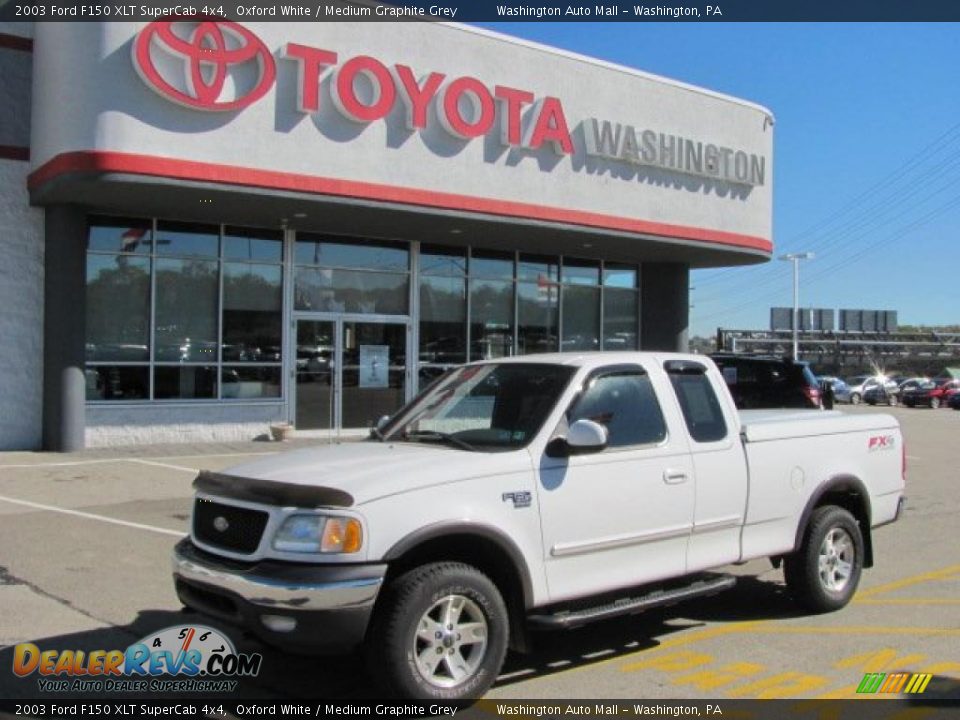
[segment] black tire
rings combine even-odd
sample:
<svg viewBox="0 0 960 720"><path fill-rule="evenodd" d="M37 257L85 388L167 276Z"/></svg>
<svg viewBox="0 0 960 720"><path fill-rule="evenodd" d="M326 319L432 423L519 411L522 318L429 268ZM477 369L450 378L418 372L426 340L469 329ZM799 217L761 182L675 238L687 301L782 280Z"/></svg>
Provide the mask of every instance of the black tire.
<svg viewBox="0 0 960 720"><path fill-rule="evenodd" d="M403 574L390 583L377 603L374 619L365 641L365 654L369 666L391 696L409 699L442 700L478 699L494 682L502 665L508 645L508 613L500 592L491 580L472 566L453 562L439 562L420 566ZM436 622L446 607L455 608L460 602L456 623L449 623L442 637L438 637L443 626ZM457 629L471 627L476 635L481 623L485 623L485 640L464 641ZM427 639L417 632L422 623L434 623ZM439 659L432 670L419 660L433 661L435 650ZM453 672L453 662L465 676L458 680Z"/></svg>
<svg viewBox="0 0 960 720"><path fill-rule="evenodd" d="M823 613L838 610L847 605L855 592L862 572L864 556L864 544L861 531L855 518L846 509L829 505L815 509L806 528L800 549L785 558L784 574L788 588L798 604L812 613ZM840 555L830 552L831 545L835 551L842 546L843 550ZM824 555L824 567L821 573L821 555Z"/></svg>
<svg viewBox="0 0 960 720"><path fill-rule="evenodd" d="M855 405L860 404L862 398L859 393L852 393L850 396L850 404Z"/></svg>

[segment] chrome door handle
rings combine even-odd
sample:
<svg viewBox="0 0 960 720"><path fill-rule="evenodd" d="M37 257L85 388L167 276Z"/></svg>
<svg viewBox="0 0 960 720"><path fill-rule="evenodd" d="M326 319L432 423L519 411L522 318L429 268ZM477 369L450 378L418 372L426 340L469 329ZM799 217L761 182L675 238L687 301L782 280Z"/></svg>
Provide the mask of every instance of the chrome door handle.
<svg viewBox="0 0 960 720"><path fill-rule="evenodd" d="M663 473L663 481L668 484L677 484L685 482L688 478L687 474L681 470L665 469Z"/></svg>

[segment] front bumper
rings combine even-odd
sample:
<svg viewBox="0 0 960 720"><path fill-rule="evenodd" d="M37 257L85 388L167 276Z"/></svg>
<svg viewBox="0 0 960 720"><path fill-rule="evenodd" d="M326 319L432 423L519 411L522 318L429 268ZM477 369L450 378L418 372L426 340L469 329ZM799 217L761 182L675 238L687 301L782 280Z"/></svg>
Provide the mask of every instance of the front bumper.
<svg viewBox="0 0 960 720"><path fill-rule="evenodd" d="M346 651L362 642L387 566L382 564L345 565L339 564L313 565L274 561L247 563L222 558L198 549L187 537L174 547L172 561L176 591L183 604L202 613L242 626L267 643L304 652L324 653Z"/></svg>

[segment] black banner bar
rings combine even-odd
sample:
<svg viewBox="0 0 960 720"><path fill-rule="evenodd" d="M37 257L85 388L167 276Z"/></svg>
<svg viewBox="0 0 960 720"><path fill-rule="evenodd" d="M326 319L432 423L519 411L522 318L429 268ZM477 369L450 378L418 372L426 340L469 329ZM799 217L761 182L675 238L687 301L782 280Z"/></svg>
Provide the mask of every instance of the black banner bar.
<svg viewBox="0 0 960 720"><path fill-rule="evenodd" d="M145 2L100 2L96 0L0 0L0 21L46 22L51 21L148 21L173 13L193 15L216 15L239 21L316 22L360 21L383 22L440 20L462 22L518 21L525 22L881 22L960 21L960 3L955 0L725 0L694 1L647 0L602 2L535 0L525 3L514 0L437 0L384 3L358 1L346 2L327 0L211 0L194 2L187 0L149 0Z"/></svg>
<svg viewBox="0 0 960 720"><path fill-rule="evenodd" d="M960 711L960 701L928 698L892 699L881 701L835 700L688 700L681 699L631 700L578 699L574 700L481 700L471 703L434 701L304 700L217 700L194 698L162 701L94 698L53 700L43 698L28 700L0 700L0 717L23 718L111 718L195 718L207 720L250 717L291 718L340 718L363 717L401 718L439 717L466 720L485 720L561 718L709 718L713 720L755 718L759 719L822 720L893 720L906 717L921 717L925 720L956 720Z"/></svg>

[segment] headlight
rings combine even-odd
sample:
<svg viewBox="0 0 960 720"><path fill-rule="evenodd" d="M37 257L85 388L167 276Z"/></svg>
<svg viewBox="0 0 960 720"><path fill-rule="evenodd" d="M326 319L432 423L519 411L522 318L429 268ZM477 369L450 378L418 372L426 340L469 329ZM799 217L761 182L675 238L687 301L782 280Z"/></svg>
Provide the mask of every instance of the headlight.
<svg viewBox="0 0 960 720"><path fill-rule="evenodd" d="M272 545L275 550L286 552L321 553L354 553L360 550L362 543L362 530L359 520L347 517L332 517L309 514L295 514L287 518L274 536Z"/></svg>

